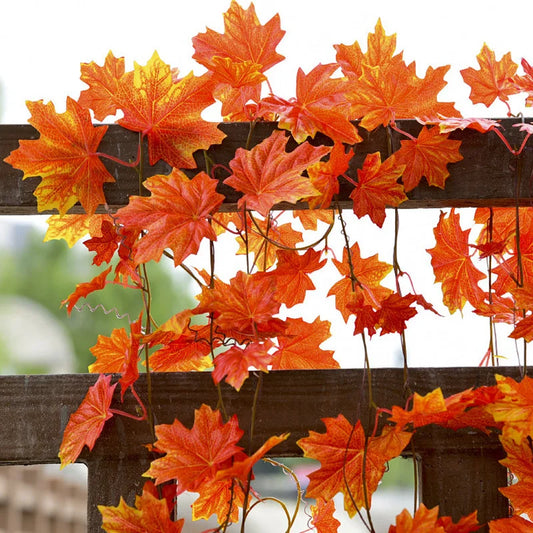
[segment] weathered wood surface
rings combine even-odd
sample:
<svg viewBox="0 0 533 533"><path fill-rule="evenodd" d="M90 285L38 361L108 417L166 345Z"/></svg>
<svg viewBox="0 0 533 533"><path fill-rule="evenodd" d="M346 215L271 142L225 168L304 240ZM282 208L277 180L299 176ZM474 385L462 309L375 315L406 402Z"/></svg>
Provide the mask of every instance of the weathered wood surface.
<svg viewBox="0 0 533 533"><path fill-rule="evenodd" d="M241 443L245 448L253 451L272 435L290 431L290 438L271 451L273 456L299 456L302 452L295 442L313 430L323 433L325 429L321 419L342 413L353 422L359 418L367 428L374 422L368 418L368 374L359 368L350 370L278 371L263 375L257 404L253 440L249 439L251 408L258 378L253 375L238 393L229 387L222 387L222 395L227 414L238 414L240 426L247 432ZM440 504L441 513L458 517L479 508L482 521L507 515L507 502L496 489L506 484L506 470L497 462L503 455L498 439L472 430L451 431L436 427L427 427L417 432L413 448L405 451L422 457L422 501L431 506ZM0 464L30 464L58 462L57 453L69 415L77 408L88 388L97 379L93 374L47 376L0 376ZM141 475L148 467L148 459L144 445L152 440L148 424L119 417L110 420L92 452L85 450L80 459L89 468L89 531L99 531L100 518L96 504L116 505L121 494L131 503L143 482ZM210 373L161 373L153 375L152 407L156 423L171 423L176 417L189 428L193 424L194 410L204 402L216 408L218 397ZM465 389L494 383L495 368L418 368L409 370L409 387L422 395L440 386L446 396ZM402 369L376 369L371 372L373 401L380 407L405 404L403 373ZM134 413L136 403L128 396L121 405L117 394L114 406ZM519 374L517 367L496 369L500 373L517 378ZM142 375L136 389L146 401L146 379ZM465 475L469 478L468 491L460 490L459 484L465 481ZM481 489L472 490L472 483Z"/></svg>
<svg viewBox="0 0 533 533"><path fill-rule="evenodd" d="M470 130L452 132L451 138L462 140L461 150L463 161L447 165L451 174L444 190L428 186L425 181L408 195L410 199L401 206L407 208L428 207L513 206L517 200L520 205L531 205L533 186L531 179L533 168L533 141L527 145L519 161L509 152L493 131L485 134ZM38 134L34 128L28 125L0 125L0 214L35 214L37 210L33 191L41 178L29 178L21 180L22 173L3 161L18 145L18 139L38 139ZM105 160L104 162L117 181L113 184L105 184L104 188L108 204L113 210L126 204L129 196L139 194L138 176L135 170ZM249 135L250 123L223 123L218 126L228 135L221 145L212 146L208 152L213 163L226 165L233 156L237 147L244 146ZM117 125L111 125L98 150L128 161L136 158L139 134L124 129ZM355 178L366 154L378 151L385 157L388 152L387 131L382 127L370 132L360 130L364 141L355 147L356 155L352 160L348 174ZM513 126L520 121L513 119L503 119L502 130L512 146L517 148L525 135ZM220 180L219 191L226 196L225 210L234 210L239 194L221 183L228 175L221 170L216 174ZM250 136L250 147L267 137L276 127L276 123L256 123ZM170 170L166 164L159 162L153 168L146 164L143 169L144 178L159 173L167 174ZM340 204L349 207L349 195L353 186L341 179ZM421 127L414 119L397 122L404 130L415 134ZM397 150L403 137L392 130L392 149ZM200 150L195 155L199 170L205 168L204 155ZM521 188L517 191L517 166L521 166ZM328 143L328 139L317 135L315 143Z"/></svg>

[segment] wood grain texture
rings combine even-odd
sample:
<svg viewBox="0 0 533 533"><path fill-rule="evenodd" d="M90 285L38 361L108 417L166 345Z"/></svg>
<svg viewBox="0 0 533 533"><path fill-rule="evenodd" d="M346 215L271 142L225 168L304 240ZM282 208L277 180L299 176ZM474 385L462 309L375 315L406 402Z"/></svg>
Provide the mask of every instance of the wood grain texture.
<svg viewBox="0 0 533 533"><path fill-rule="evenodd" d="M533 184L531 180L533 169L533 146L527 145L520 158L514 157L493 132L482 134L473 130L455 131L450 136L463 142L460 150L464 160L448 165L450 175L444 190L428 186L425 181L408 195L410 199L402 204L401 208L440 207L494 206L532 205ZM38 139L38 134L33 127L24 125L0 125L0 214L33 214L37 212L36 202L32 192L39 182L40 177L21 179L22 173L3 161L18 145L18 139ZM248 123L220 123L219 128L227 135L222 144L211 147L207 152L212 163L227 166L238 147L253 146L265 139L276 127L276 123L257 123L253 127ZM139 195L141 191L136 170L105 160L104 162L117 182L103 185L108 205L113 210L126 204L130 195ZM140 135L112 124L98 149L127 161L135 159ZM357 178L357 168L361 168L366 154L379 151L384 159L388 152L387 130L381 127L371 132L361 131L363 142L356 145L355 154L347 174L353 178ZM226 197L223 210L235 210L239 194L221 182L229 175L221 169L215 175L220 180L218 191ZM502 119L503 132L513 147L519 147L524 134L514 127L520 121L513 119ZM145 178L155 174L166 174L171 170L165 163L159 162L154 166L144 165L142 174ZM350 207L349 195L353 186L341 179L340 204L344 207ZM415 135L422 127L414 120L398 121L399 127ZM190 176L205 168L204 152L195 152L197 169L186 170ZM391 130L391 149L397 150L403 137ZM332 144L328 138L317 134L313 144ZM305 204L276 206L283 209L305 208ZM71 212L80 212L80 208L75 207ZM293 140L288 146L296 146ZM516 185L520 174L520 186Z"/></svg>

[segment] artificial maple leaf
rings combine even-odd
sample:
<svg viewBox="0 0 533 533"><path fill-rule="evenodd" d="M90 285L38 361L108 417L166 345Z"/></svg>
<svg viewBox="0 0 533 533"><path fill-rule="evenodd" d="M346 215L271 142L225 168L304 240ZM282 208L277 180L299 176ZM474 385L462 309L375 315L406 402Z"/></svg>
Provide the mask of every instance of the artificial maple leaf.
<svg viewBox="0 0 533 533"><path fill-rule="evenodd" d="M244 503L244 492L239 483L233 481L233 479L224 479L220 480L215 478L202 484L197 490L200 496L192 503L192 520L208 519L214 514L216 515L218 524L222 524L228 521L234 523L238 521L239 515L239 509L243 507Z"/></svg>
<svg viewBox="0 0 533 533"><path fill-rule="evenodd" d="M155 52L145 67L135 64L134 70L123 74L120 79L117 100L125 116L118 123L125 128L140 132L148 138L149 161L153 166L160 158L175 168L196 168L196 163L192 155L196 150L207 149L214 144L219 144L225 136L218 128L216 124L202 120L201 112L215 101L212 96L212 85L209 74L197 77L191 73L179 80L174 80L170 66L165 64Z"/></svg>
<svg viewBox="0 0 533 533"><path fill-rule="evenodd" d="M274 95L263 99L261 103L261 110L279 115L279 127L290 131L293 137L300 144L309 137L314 138L317 132L321 132L335 141L341 143L354 144L363 141L355 127L349 120L349 113L350 105L345 94L348 89L348 85L345 79L331 77L338 68L338 64L319 64L306 75L302 69L298 69L296 85L296 98L286 100Z"/></svg>
<svg viewBox="0 0 533 533"><path fill-rule="evenodd" d="M287 328L278 338L279 348L273 353L272 362L273 370L339 368L339 363L333 357L335 351L321 349L320 345L330 337L330 322L321 320L317 317L312 324L299 318L290 318L286 318Z"/></svg>
<svg viewBox="0 0 533 533"><path fill-rule="evenodd" d="M438 523L438 506L431 509L427 509L424 504L421 504L413 517L406 508L396 517L396 524L390 526L389 533L415 533L419 532L430 533L445 533L446 530L440 525Z"/></svg>
<svg viewBox="0 0 533 533"><path fill-rule="evenodd" d="M314 209L293 210L293 217L298 219L301 223L304 229L313 231L317 230L319 221L331 226L334 221L334 210L324 209ZM334 146L333 150L335 150Z"/></svg>
<svg viewBox="0 0 533 533"><path fill-rule="evenodd" d="M533 436L533 379L526 376L520 382L516 382L514 379L495 374L498 390L504 395L486 406L487 411L493 416L495 421L503 423L502 435L504 439L510 439L517 443L525 439L529 435Z"/></svg>
<svg viewBox="0 0 533 533"><path fill-rule="evenodd" d="M183 519L175 521L171 520L169 510L165 499L160 499L144 487L141 495L136 495L134 508L128 505L121 496L118 506L105 506L99 505L98 509L102 515L102 528L108 533L181 533L184 523Z"/></svg>
<svg viewBox="0 0 533 533"><path fill-rule="evenodd" d="M494 52L484 43L482 48L476 59L481 69L477 70L470 67L460 71L464 80L471 88L470 99L474 104L481 103L488 107L498 98L503 102L507 102L510 96L519 92L513 81L518 65L512 61L511 54L507 52L500 61L496 60Z"/></svg>
<svg viewBox="0 0 533 533"><path fill-rule="evenodd" d="M393 154L398 165L405 165L405 169L402 175L402 181L406 192L415 188L424 176L429 185L444 188L446 179L449 175L446 164L459 161L463 159L459 151L460 141L450 140L447 134L441 134L438 127L428 129L423 127L417 138L412 140L401 140L401 148Z"/></svg>
<svg viewBox="0 0 533 533"><path fill-rule="evenodd" d="M115 114L120 106L117 96L120 87L119 80L125 72L125 61L123 57L117 59L110 50L107 55L103 66L101 67L94 62L81 64L81 80L90 87L80 93L79 104L83 107L93 109L96 120L103 121L107 116Z"/></svg>
<svg viewBox="0 0 533 533"><path fill-rule="evenodd" d="M397 182L406 166L398 163L394 157L387 158L382 164L380 152L375 152L366 156L362 169L357 169L358 177L356 188L350 193L350 197L353 201L353 211L360 219L367 214L375 224L382 228L385 217L385 207L396 207L407 199L403 185Z"/></svg>
<svg viewBox="0 0 533 533"><path fill-rule="evenodd" d="M296 443L304 452L304 456L320 461L321 467L308 476L310 480L306 493L306 497L330 500L338 492L344 492L345 509L352 518L360 508L370 508L372 495L376 489L386 469L386 462L399 455L410 440L412 434L405 432L398 433L388 432L381 436L365 438L364 431L359 421L354 426L341 414L334 418L326 418L322 419L326 427L326 434L321 434L313 431L309 431L309 437L302 438Z"/></svg>
<svg viewBox="0 0 533 533"><path fill-rule="evenodd" d="M190 430L176 419L172 424L160 424L155 427L157 439L154 446L166 456L153 460L149 469L144 475L155 479L156 484L160 484L170 480L176 480L178 484L178 492L189 491L195 492L201 484L214 478L221 465L243 449L235 445L245 433L239 428L237 419L235 415L226 423L222 424L222 417L220 411L214 411L208 406L204 404L195 411L194 424Z"/></svg>
<svg viewBox="0 0 533 533"><path fill-rule="evenodd" d="M493 520L488 523L490 533L533 533L533 523L517 515L512 516L512 517Z"/></svg>
<svg viewBox="0 0 533 533"><path fill-rule="evenodd" d="M300 254L293 250L276 250L277 260L276 269L265 274L275 278L276 287L275 298L289 308L304 301L307 290L314 290L315 286L308 275L322 268L326 264L326 259L320 260L321 253L311 248Z"/></svg>
<svg viewBox="0 0 533 533"><path fill-rule="evenodd" d="M273 316L279 312L280 303L276 301L274 294L275 284L273 279L260 274L249 274L239 271L229 284L216 279L212 288L204 287L199 297L200 303L195 310L195 314L208 313L213 313L216 328L222 331L226 336L235 338L238 342L261 339L277 335L285 329L285 322Z"/></svg>
<svg viewBox="0 0 533 533"><path fill-rule="evenodd" d="M247 345L244 349L237 346L233 346L226 351L216 355L214 362L215 369L212 374L214 383L217 384L225 377L226 382L239 391L249 374L249 368L252 367L260 371L268 372L268 367L272 360L272 355L268 353L269 349L274 345L268 339L264 342L253 342Z"/></svg>
<svg viewBox="0 0 533 533"><path fill-rule="evenodd" d="M377 324L381 329L380 335L391 333L402 333L406 328L406 321L413 317L417 314L417 310L410 305L418 300L415 294L408 294L403 296L397 293L393 293L380 302L380 308L377 314Z"/></svg>
<svg viewBox="0 0 533 533"><path fill-rule="evenodd" d="M119 223L124 225L127 229L138 231L146 230L147 234L136 244L134 256L137 263L143 263L152 260L159 261L165 249L169 248L173 251L175 265L179 266L188 255L197 253L202 239L207 238L216 241L216 236L209 222L209 216L219 208L224 197L215 190L218 182L203 172L198 173L192 180L178 169L174 169L169 176L157 175L147 179L143 185L152 192L150 197L131 197L128 205L118 210L117 215Z"/></svg>
<svg viewBox="0 0 533 533"><path fill-rule="evenodd" d="M64 239L67 243L69 247L71 247L90 232L91 234L99 228L101 223L108 216L106 215L67 214L62 216L58 215L51 215L46 221L48 226L43 242L46 242L55 239Z"/></svg>
<svg viewBox="0 0 533 533"><path fill-rule="evenodd" d="M350 161L354 154L353 149L346 152L343 144L336 141L330 153L328 161L320 161L308 167L307 171L311 183L320 194L316 196L309 197L303 199L308 202L309 209L305 211L309 214L309 210L325 209L331 205L332 198L339 192L339 183L338 178L348 170Z"/></svg>
<svg viewBox="0 0 533 533"><path fill-rule="evenodd" d="M309 166L315 163L330 152L331 148L323 146L314 147L307 143L302 144L288 154L285 150L288 139L282 131L274 131L270 136L250 150L238 148L230 164L232 175L223 182L244 194L238 201L238 207L255 210L265 217L276 203L283 202L294 203L304 197L313 196L318 193L307 177L303 177L301 173Z"/></svg>
<svg viewBox="0 0 533 533"><path fill-rule="evenodd" d="M533 339L533 315L530 314L520 320L515 326L509 337L516 339L523 338L527 342L531 342Z"/></svg>
<svg viewBox="0 0 533 533"><path fill-rule="evenodd" d="M451 313L462 309L467 301L474 307L484 300L485 294L477 282L487 277L475 267L470 256L468 241L469 230L462 231L458 214L452 209L448 216L441 212L439 221L434 231L437 246L427 250L432 257L431 262L435 275L435 281L442 283L443 301Z"/></svg>
<svg viewBox="0 0 533 533"><path fill-rule="evenodd" d="M311 515L311 525L316 529L317 533L336 533L341 524L338 520L334 518L333 514L335 510L335 505L334 500L330 499L327 503L323 498L318 498L316 505L310 505Z"/></svg>
<svg viewBox="0 0 533 533"><path fill-rule="evenodd" d="M528 518L533 519L533 478L527 478L529 479L521 480L509 486L499 488L500 492L507 498L509 499L515 513L522 516L526 515Z"/></svg>
<svg viewBox="0 0 533 533"><path fill-rule="evenodd" d="M112 268L111 266L95 277L89 282L84 282L77 285L75 291L69 295L66 299L62 301L62 305L67 304L67 310L69 315L80 298L85 298L91 293L95 291L104 289L106 282L106 278Z"/></svg>
<svg viewBox="0 0 533 533"><path fill-rule="evenodd" d="M457 523L454 523L451 517L447 516L439 517L437 521L437 525L443 527L446 533L468 533L476 531L480 529L482 525L478 523L477 516L477 511L475 511L461 518Z"/></svg>
<svg viewBox="0 0 533 533"><path fill-rule="evenodd" d="M526 107L530 107L533 106L533 68L524 57L523 59L522 57L521 64L524 71L524 76L514 76L514 82L521 92L527 92Z"/></svg>
<svg viewBox="0 0 533 533"><path fill-rule="evenodd" d="M386 35L380 19L379 18L376 24L374 33L369 33L367 39L367 51L364 55L359 44L356 40L352 45L334 45L336 52L336 60L341 67L344 74L349 77L357 79L362 75L362 65L365 64L371 67L382 67L389 64L393 60L401 59L402 53L394 55L396 47L396 34L389 36Z"/></svg>
<svg viewBox="0 0 533 533"><path fill-rule="evenodd" d="M224 15L224 22L225 34L220 34L208 28L206 32L199 34L192 39L195 51L193 58L210 70L216 70L216 64L217 58L230 58L236 63L250 62L258 66L258 71L263 72L285 58L276 52L275 48L285 33L280 27L280 18L277 14L264 25L261 25L256 13L253 3L245 10L234 0L232 0L230 7Z"/></svg>
<svg viewBox="0 0 533 533"><path fill-rule="evenodd" d="M458 129L463 130L467 128L475 130L484 133L494 130L496 128L501 128L501 124L497 120L473 117L466 118L458 117L442 117L438 120L432 119L425 121L424 119L423 123L428 124L437 124L441 133L444 134L449 133Z"/></svg>
<svg viewBox="0 0 533 533"><path fill-rule="evenodd" d="M100 227L100 236L93 236L83 243L89 251L93 251L97 253L93 259L93 264L99 266L104 262L109 263L118 247L121 237L117 233L117 229L111 220L103 220Z"/></svg>
<svg viewBox="0 0 533 533"><path fill-rule="evenodd" d="M110 385L111 376L100 374L95 384L91 386L78 408L70 417L65 429L58 456L61 462L61 468L76 461L85 445L91 450L103 429L105 422L113 416L110 406L116 384Z"/></svg>
<svg viewBox="0 0 533 533"><path fill-rule="evenodd" d="M364 304L379 308L379 303L390 295L394 291L381 285L382 280L394 268L390 264L380 261L377 254L366 258L361 257L360 250L358 243L354 243L349 252L344 248L343 253L343 262L333 259L333 263L344 278L334 284L328 292L328 296L335 296L336 307L341 313L346 323L352 312L348 305L353 303L358 304L358 296L362 293ZM354 280L352 280L350 263L352 265Z"/></svg>
<svg viewBox="0 0 533 533"><path fill-rule="evenodd" d="M31 115L29 122L40 132L40 138L35 140L21 140L18 147L4 160L24 172L23 179L32 176L40 176L42 180L33 193L37 199L38 211L57 209L62 216L75 204L79 201L87 214L93 214L99 204L106 203L102 184L115 181L100 159L98 153L98 147L107 130L107 126L93 126L89 112L72 99L67 97L66 112L57 115L53 103L44 104L40 101L26 103Z"/></svg>

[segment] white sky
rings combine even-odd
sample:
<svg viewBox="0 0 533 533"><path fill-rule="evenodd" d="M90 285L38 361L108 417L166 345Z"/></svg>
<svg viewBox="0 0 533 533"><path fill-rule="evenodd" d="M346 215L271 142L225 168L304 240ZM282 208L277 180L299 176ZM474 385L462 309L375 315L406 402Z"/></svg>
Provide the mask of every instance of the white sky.
<svg viewBox="0 0 533 533"><path fill-rule="evenodd" d="M229 7L230 1L210 0L90 0L25 0L21 2L4 2L2 9L2 29L0 33L0 82L1 98L0 123L24 123L29 116L24 101L29 100L52 100L58 110L63 110L66 96L78 97L80 91L86 87L79 79L79 63L93 61L102 64L109 49L117 56L124 56L130 67L134 60L143 65L156 49L163 60L185 73L192 69L199 74L204 70L191 59L193 52L191 38L208 27L223 32L222 14ZM471 66L478 69L475 57L485 41L498 57L510 50L515 63L525 56L533 65L533 48L529 29L533 7L531 0L516 0L509 2L486 0L449 0L445 2L382 0L256 0L255 7L260 20L264 23L277 12L281 15L281 27L287 32L277 50L288 58L267 73L275 92L284 97L293 96L296 71L299 66L307 72L317 64L331 62L335 57L334 44L351 44L357 39L366 50L366 38L380 16L387 34L397 33L399 50L403 50L406 61L415 60L421 76L428 66L453 65L446 78L450 85L441 95L441 100L454 101L465 116L504 116L506 109L501 103L488 110L468 103L469 88L462 83L459 70ZM452 364L477 364L485 351L488 327L485 320L476 326L461 321L457 312L451 322L440 322L432 329L428 320L413 319L408 330L408 344L413 346L411 364L424 366ZM428 224L424 235L414 233L421 225L414 212L402 213L402 266L409 272L422 262L429 269L429 257L423 250L433 246L431 229L437 221L436 212ZM352 238L369 241L369 246L362 249L364 257L374 254L373 244L381 238L370 230L354 229ZM387 339L381 349L379 341L371 352L383 350L391 354L398 348L390 348ZM348 366L360 366L361 361L354 363L349 348L342 360ZM421 284L432 285L433 275L430 270L421 275ZM384 260L390 261L391 240L384 243ZM458 348L450 345L450 330L459 341ZM373 365L391 365L392 355ZM514 101L513 109L523 112L522 102ZM415 277L417 291L424 292L424 288ZM482 337L481 345L475 342L476 332ZM336 334L335 342L344 343L340 334ZM345 343L351 342L349 330ZM411 343L411 335L419 341ZM440 302L439 311L445 312Z"/></svg>

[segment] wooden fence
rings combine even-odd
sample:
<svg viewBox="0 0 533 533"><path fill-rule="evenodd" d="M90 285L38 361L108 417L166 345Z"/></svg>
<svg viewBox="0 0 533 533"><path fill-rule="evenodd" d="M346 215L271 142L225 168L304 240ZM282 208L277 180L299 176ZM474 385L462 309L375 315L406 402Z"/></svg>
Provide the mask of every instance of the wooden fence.
<svg viewBox="0 0 533 533"><path fill-rule="evenodd" d="M498 462L504 455L497 438L466 429L455 432L436 427L426 427L416 433L414 441L421 467L421 499L428 506L440 505L441 512L456 519L476 509L481 522L509 515L508 502L496 489L507 484L507 471ZM277 456L297 456L302 454L295 442L312 430L323 432L322 418L343 414L351 420L366 418L368 373L360 369L345 370L279 371L264 375L258 401L252 447L257 447L272 435L290 431L290 438L273 450ZM69 415L77 408L96 375L0 376L0 464L34 464L58 462L57 453ZM449 165L451 175L444 190L420 186L410 193L404 208L531 205L533 154L528 146L518 161L495 135L466 130L452 134L461 141L462 161ZM151 440L148 426L115 416L106 426L93 451L82 455L80 459L88 468L88 532L101 531L101 519L96 504L117 505L121 494L131 505L143 482L141 475L148 467L144 444ZM171 423L176 417L186 425L192 425L194 410L204 403L216 405L218 397L209 373L164 373L153 375L153 408L156 423ZM471 387L494 384L494 368L414 368L409 370L409 387L423 395L439 386L446 396ZM36 203L32 193L39 179L20 180L21 173L0 162L0 213L36 214ZM405 404L403 369L374 369L371 374L374 403L382 407ZM137 194L137 175L134 171L105 161L118 182L106 186L106 197L111 208L126 205L129 194ZM237 413L241 428L249 427L250 411L257 378L252 376L238 393L229 387L222 386L224 402L229 413ZM249 124L220 124L228 136L222 144L209 150L210 157L217 163L226 164L248 135ZM138 135L111 125L100 149L126 159L136 156ZM0 160L18 146L18 139L37 138L38 134L31 126L0 126ZM379 129L366 136L357 149L351 172L361 163L366 153L388 150L384 129ZM267 136L276 125L261 122L254 127L252 145ZM519 145L522 137L509 119L503 122L511 145ZM235 193L221 184L220 191L226 194L226 209L233 210L237 199ZM169 171L163 163L145 169L145 175ZM413 132L421 127L414 121L401 121L402 129ZM519 378L518 368L500 368L497 373ZM518 163L524 178L518 191L514 182ZM146 383L142 376L136 388L141 395L146 395ZM348 205L348 189L341 189L341 203ZM393 149L399 147L399 137L393 132Z"/></svg>

